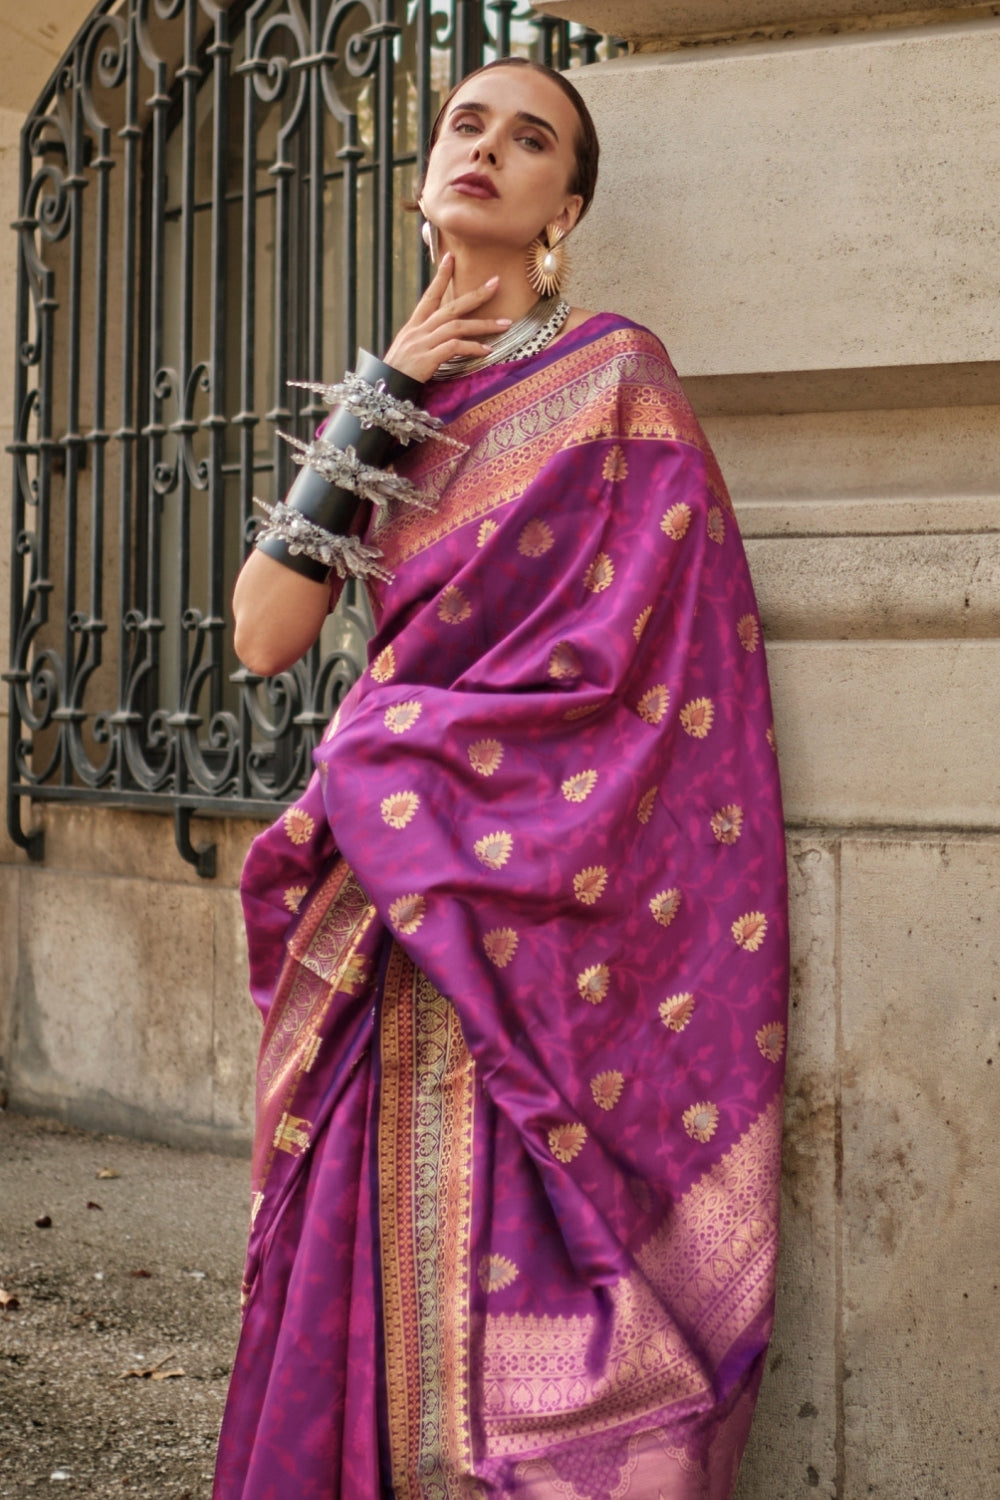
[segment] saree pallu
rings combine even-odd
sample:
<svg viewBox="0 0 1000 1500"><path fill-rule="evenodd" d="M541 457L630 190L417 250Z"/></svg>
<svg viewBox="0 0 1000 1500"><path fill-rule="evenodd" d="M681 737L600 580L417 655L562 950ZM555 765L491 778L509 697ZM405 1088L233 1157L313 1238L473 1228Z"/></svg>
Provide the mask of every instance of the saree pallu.
<svg viewBox="0 0 1000 1500"><path fill-rule="evenodd" d="M760 622L724 481L658 340L626 320L600 314L533 359L429 388L428 405L465 449L431 441L396 461L434 510L392 515L370 535L396 577L372 590L377 627L368 667L326 732L308 791L252 847L243 876L253 994L264 1013L244 1323L220 1445L215 1500L465 1500L726 1500L734 1484L772 1323L787 968L784 850L777 767Z"/></svg>

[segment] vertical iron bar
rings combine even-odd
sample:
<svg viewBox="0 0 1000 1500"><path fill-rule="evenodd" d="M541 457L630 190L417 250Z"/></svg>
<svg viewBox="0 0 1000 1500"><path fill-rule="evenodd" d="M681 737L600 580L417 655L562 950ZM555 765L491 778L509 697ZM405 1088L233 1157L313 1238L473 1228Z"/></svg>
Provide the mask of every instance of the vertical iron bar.
<svg viewBox="0 0 1000 1500"><path fill-rule="evenodd" d="M510 57L511 45L511 17L516 7L517 0L490 0L489 8L497 15L496 30L496 48L497 58Z"/></svg>
<svg viewBox="0 0 1000 1500"><path fill-rule="evenodd" d="M140 128L138 121L138 80L139 64L134 9L129 7L125 93L125 122L118 133L124 144L122 195L122 304L121 421L114 435L118 441L120 470L118 544L119 597L118 700L113 722L118 749L115 771L115 786L121 790L127 783L127 766L120 742L125 725L129 673L130 635L125 623L133 604L133 574L135 539L133 532L133 491L137 442L135 374L136 284L138 219L138 184Z"/></svg>
<svg viewBox="0 0 1000 1500"><path fill-rule="evenodd" d="M382 0L382 20L376 31L379 50L378 73L376 146L377 158L374 250L375 254L375 331L376 353L383 353L391 340L392 322L394 155L394 43L400 27L395 24L395 0Z"/></svg>
<svg viewBox="0 0 1000 1500"><path fill-rule="evenodd" d="M63 721L59 731L62 744L61 783L65 786L72 785L71 718L77 711L69 705L70 686L76 674L78 625L76 606L76 574L78 518L78 478L83 437L79 430L81 292L83 248L83 211L82 194L87 182L83 175L83 124L80 69L82 49L78 47L73 61L69 158L69 173L66 179L70 210L68 297L67 301L68 357L66 380L66 429L61 440L65 451L63 604L64 608L64 652L58 714Z"/></svg>
<svg viewBox="0 0 1000 1500"><path fill-rule="evenodd" d="M207 55L212 59L213 93L212 148L210 413L203 424L210 432L208 497L209 517L209 554L207 615L202 623L212 668L209 680L211 714L217 713L222 707L223 662L226 491L223 467L226 447L226 398L227 230L226 173L229 127L229 66L232 49L228 34L228 18L226 8L220 6L215 12L215 34Z"/></svg>
<svg viewBox="0 0 1000 1500"><path fill-rule="evenodd" d="M601 39L601 34L589 28L583 27L569 39L571 45L576 47L582 65L589 65L598 61L597 49Z"/></svg>
<svg viewBox="0 0 1000 1500"><path fill-rule="evenodd" d="M178 543L178 571L176 589L177 680L180 699L173 706L175 745L175 789L182 793L186 787L185 723L196 709L186 698L191 650L188 615L191 581L191 479L185 459L187 447L191 440L189 403L196 399L190 387L193 368L193 308L195 208L195 174L197 89L201 74L196 59L198 6L189 0L184 9L184 60L176 75L182 90L180 258L180 316L177 396L180 408L178 425L180 457L177 466Z"/></svg>
<svg viewBox="0 0 1000 1500"><path fill-rule="evenodd" d="M324 104L320 64L313 61L308 70L308 136L307 263L308 290L307 301L307 379L319 381L323 378L323 282ZM315 59L322 50L322 0L311 0L310 53ZM304 409L312 425L323 410L322 403L314 397Z"/></svg>
<svg viewBox="0 0 1000 1500"><path fill-rule="evenodd" d="M79 722L70 726L80 773L93 786L103 784L114 761L114 749L101 767L93 766L80 738L83 719L83 701L87 683L102 660L102 637L106 626L103 616L103 581L106 450L109 434L106 429L109 226L110 222L110 176L113 165L110 129L103 122L97 129L97 154L91 164L96 175L96 219L94 230L93 386L91 428L86 437L91 469L89 609L82 623L83 637L81 655L71 694L71 708L79 713Z"/></svg>
<svg viewBox="0 0 1000 1500"><path fill-rule="evenodd" d="M153 65L154 87L148 104L152 112L150 127L148 225L148 278L145 282L145 302L149 420L142 434L147 440L145 592L141 627L145 638L144 659L133 674L133 683L141 682L147 709L158 692L158 673L162 627L160 575L160 522L162 502L156 485L161 465L164 428L161 412L162 397L158 381L163 349L164 218L166 182L166 112L171 101L166 90L166 64L158 58Z"/></svg>
<svg viewBox="0 0 1000 1500"><path fill-rule="evenodd" d="M341 363L345 369L352 367L357 343L358 303L357 277L358 273L358 200L359 184L358 163L365 153L359 144L357 116L352 112L347 117L344 127L344 144L336 154L344 163L342 186L344 227L343 234L343 268L339 280L344 300L344 333Z"/></svg>
<svg viewBox="0 0 1000 1500"><path fill-rule="evenodd" d="M478 67L482 59L483 34L481 0L454 0L455 8L452 84L456 83L469 72Z"/></svg>
<svg viewBox="0 0 1000 1500"><path fill-rule="evenodd" d="M240 411L232 420L240 429L240 473L239 477L241 538L246 543L253 510L253 494L255 483L255 428L259 420L255 410L255 311L257 256L257 208L256 187L257 165L257 126L255 106L255 62L246 55L239 69L243 77L242 195L241 257L242 273L241 326ZM244 797L250 794L247 761L251 746L252 726L245 691L240 690L240 753L238 795Z"/></svg>
<svg viewBox="0 0 1000 1500"><path fill-rule="evenodd" d="M416 133L417 173L418 184L422 180L425 155L427 151L432 120L431 81L431 44L432 38L430 0L420 0L416 17L417 103ZM427 287L431 278L431 267L429 257L425 254L420 254L418 279L421 292Z"/></svg>

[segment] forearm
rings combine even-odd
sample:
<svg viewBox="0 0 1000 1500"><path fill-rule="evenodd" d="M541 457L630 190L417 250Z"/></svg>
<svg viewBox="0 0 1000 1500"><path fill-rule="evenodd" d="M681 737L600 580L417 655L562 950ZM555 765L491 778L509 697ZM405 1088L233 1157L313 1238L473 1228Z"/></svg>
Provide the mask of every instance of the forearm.
<svg viewBox="0 0 1000 1500"><path fill-rule="evenodd" d="M317 639L329 609L330 585L303 576L256 548L248 558L238 577L233 595L234 641L237 657L253 672L268 676L287 668L304 655Z"/></svg>

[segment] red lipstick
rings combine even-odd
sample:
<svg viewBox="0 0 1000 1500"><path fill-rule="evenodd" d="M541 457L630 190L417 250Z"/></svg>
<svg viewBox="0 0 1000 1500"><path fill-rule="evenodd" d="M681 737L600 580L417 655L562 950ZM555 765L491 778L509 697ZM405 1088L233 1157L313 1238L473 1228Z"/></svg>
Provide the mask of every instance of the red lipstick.
<svg viewBox="0 0 1000 1500"><path fill-rule="evenodd" d="M492 180L481 174L470 172L453 179L450 185L464 194L484 199L489 198L499 198L499 193Z"/></svg>

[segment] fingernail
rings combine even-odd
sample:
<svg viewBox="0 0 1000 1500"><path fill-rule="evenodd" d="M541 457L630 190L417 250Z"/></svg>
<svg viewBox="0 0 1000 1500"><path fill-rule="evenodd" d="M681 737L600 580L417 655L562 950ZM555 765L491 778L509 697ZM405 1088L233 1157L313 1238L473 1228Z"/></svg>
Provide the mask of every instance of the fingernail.
<svg viewBox="0 0 1000 1500"><path fill-rule="evenodd" d="M497 286L500 279L498 275L493 277L489 278L485 285L489 287Z"/></svg>
<svg viewBox="0 0 1000 1500"><path fill-rule="evenodd" d="M498 318L496 321L498 327L508 327L512 325L513 320L509 318Z"/></svg>

